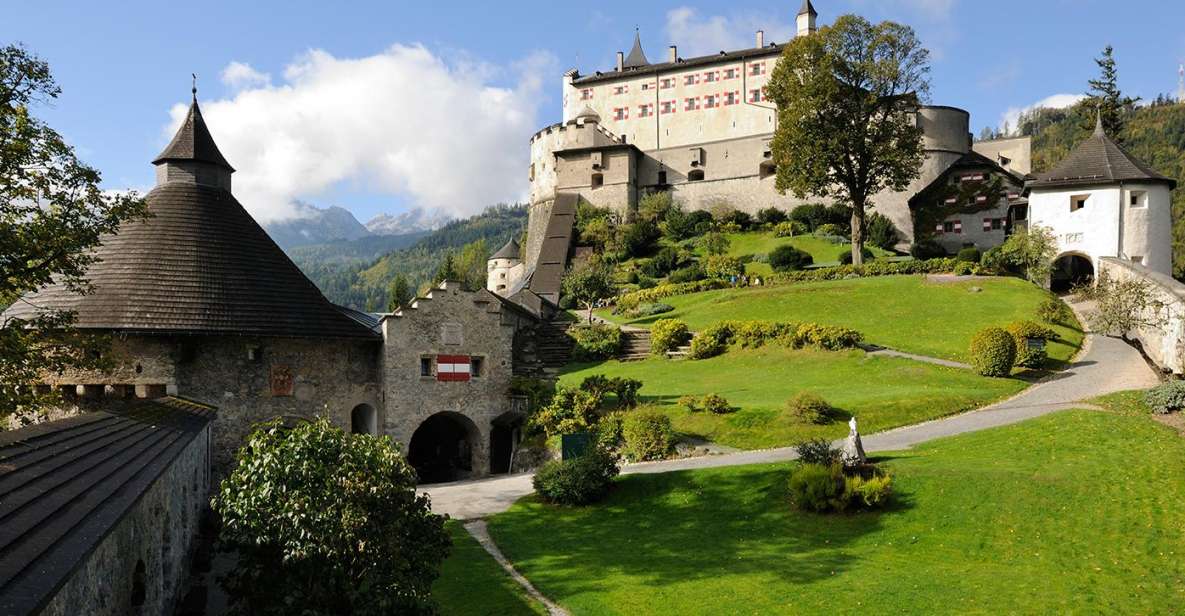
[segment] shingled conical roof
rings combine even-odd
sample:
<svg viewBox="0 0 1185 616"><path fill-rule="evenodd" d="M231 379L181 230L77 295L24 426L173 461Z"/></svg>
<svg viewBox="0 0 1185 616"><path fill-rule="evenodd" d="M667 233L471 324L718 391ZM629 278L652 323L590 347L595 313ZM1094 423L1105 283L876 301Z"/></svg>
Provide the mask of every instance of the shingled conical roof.
<svg viewBox="0 0 1185 616"><path fill-rule="evenodd" d="M1026 189L1066 187L1143 181L1168 184L1175 189L1176 181L1158 173L1130 154L1106 134L1100 118L1091 137L1079 144L1069 155L1050 171L1038 174L1026 184Z"/></svg>
<svg viewBox="0 0 1185 616"><path fill-rule="evenodd" d="M520 259L520 247L517 241L512 237L505 245L490 257L490 260L497 259Z"/></svg>
<svg viewBox="0 0 1185 616"><path fill-rule="evenodd" d="M813 16L817 16L818 14L814 8L810 0L804 0L801 8L798 14L799 15L807 14Z"/></svg>
<svg viewBox="0 0 1185 616"><path fill-rule="evenodd" d="M640 38L640 33L636 31L633 46L631 50L624 60L623 64L623 68L627 69L644 67L650 65L642 49Z"/></svg>
<svg viewBox="0 0 1185 616"><path fill-rule="evenodd" d="M165 149L153 160L153 164L176 161L189 161L210 163L224 168L230 171L234 171L218 149L202 117L195 95L185 119L175 136Z"/></svg>
<svg viewBox="0 0 1185 616"><path fill-rule="evenodd" d="M327 301L226 188L166 174L167 180L157 185L146 197L150 218L124 224L116 235L105 237L97 252L100 261L91 266L87 275L95 289L92 294L79 296L56 283L18 300L3 314L7 317L29 317L41 309L75 311L79 328L141 333L269 336L331 338L373 338L377 335ZM210 138L195 102L184 125L156 164L195 160L229 167Z"/></svg>

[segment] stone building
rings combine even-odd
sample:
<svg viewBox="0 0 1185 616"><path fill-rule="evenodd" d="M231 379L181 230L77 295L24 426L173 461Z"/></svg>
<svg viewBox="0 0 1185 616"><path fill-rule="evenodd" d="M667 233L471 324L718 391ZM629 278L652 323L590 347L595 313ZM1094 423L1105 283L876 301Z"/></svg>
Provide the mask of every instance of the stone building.
<svg viewBox="0 0 1185 616"><path fill-rule="evenodd" d="M135 614L172 614L188 572L191 541L207 503L211 477L210 468L212 408L177 398L128 401L66 419L0 433L0 614L125 616Z"/></svg>
<svg viewBox="0 0 1185 616"><path fill-rule="evenodd" d="M531 206L528 240L521 257L528 278L537 267L557 200L566 195L627 214L645 193L667 189L689 209L708 209L720 203L752 214L769 206L787 210L818 200L777 193L770 144L777 125L777 107L765 97L764 88L785 44L769 40L758 30L753 47L693 58L682 58L673 44L662 62L649 62L637 33L630 53L618 53L614 68L585 75L575 68L563 74L561 121L538 131L530 140L529 195ZM923 128L926 157L918 178L905 191L881 193L873 198L874 209L894 222L903 248L916 239L910 201L934 183L947 183L947 171L974 151L983 155L975 160L1016 178L1030 172L1030 139L1022 138L972 144L967 111L949 106L923 105L912 111L915 122ZM808 36L816 30L817 12L809 0L804 0L797 16L798 36Z"/></svg>

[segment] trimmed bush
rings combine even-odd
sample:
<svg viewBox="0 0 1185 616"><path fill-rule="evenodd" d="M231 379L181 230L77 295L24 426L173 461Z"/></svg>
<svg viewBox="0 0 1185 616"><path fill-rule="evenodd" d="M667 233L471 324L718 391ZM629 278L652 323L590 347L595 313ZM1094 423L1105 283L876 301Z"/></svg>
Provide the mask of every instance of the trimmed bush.
<svg viewBox="0 0 1185 616"><path fill-rule="evenodd" d="M809 204L800 206L792 210L789 216L790 220L798 222L804 226L810 233L820 226L829 222L829 213L827 207L821 204Z"/></svg>
<svg viewBox="0 0 1185 616"><path fill-rule="evenodd" d="M689 353L690 358L696 360L705 359L719 355L726 351L732 339L732 322L722 322L707 327L693 338Z"/></svg>
<svg viewBox="0 0 1185 616"><path fill-rule="evenodd" d="M788 485L790 499L793 505L802 510L818 512L843 511L847 506L845 495L845 478L839 465L824 466L819 464L801 464L791 472Z"/></svg>
<svg viewBox="0 0 1185 616"><path fill-rule="evenodd" d="M668 304L662 303L648 303L640 305L636 308L625 312L624 315L629 318L639 318L661 314L673 311L674 307Z"/></svg>
<svg viewBox="0 0 1185 616"><path fill-rule="evenodd" d="M526 427L535 432L541 432L549 437L592 430L596 426L599 411L604 395L595 390L558 386L549 403L533 412L528 419Z"/></svg>
<svg viewBox="0 0 1185 616"><path fill-rule="evenodd" d="M597 424L596 433L596 437L598 446L608 451L615 451L620 447L622 440L623 423L625 414L620 411L615 411L602 416Z"/></svg>
<svg viewBox="0 0 1185 616"><path fill-rule="evenodd" d="M619 314L627 310L633 309L642 303L653 302L670 297L710 290L726 288L730 285L726 281L710 279L680 284L663 284L650 289L636 291L622 295L615 304L614 312Z"/></svg>
<svg viewBox="0 0 1185 616"><path fill-rule="evenodd" d="M975 262L965 261L956 261L953 273L958 276L963 276L976 275L980 273L981 269L979 264Z"/></svg>
<svg viewBox="0 0 1185 616"><path fill-rule="evenodd" d="M615 377L609 380L611 389L614 394L618 402L619 408L633 408L637 406L638 402L638 392L643 386L642 381L624 377Z"/></svg>
<svg viewBox="0 0 1185 616"><path fill-rule="evenodd" d="M698 397L690 395L685 395L678 398L677 404L685 408L690 412L698 412L700 410L700 400Z"/></svg>
<svg viewBox="0 0 1185 616"><path fill-rule="evenodd" d="M845 478L845 493L849 498L849 506L865 509L877 509L886 505L891 497L892 493L892 477L887 474L878 474L867 478L860 476L850 476Z"/></svg>
<svg viewBox="0 0 1185 616"><path fill-rule="evenodd" d="M824 439L816 438L801 443L795 447L799 461L805 464L814 464L828 467L841 462L841 450L833 447L830 441Z"/></svg>
<svg viewBox="0 0 1185 616"><path fill-rule="evenodd" d="M627 459L633 462L659 460L668 457L674 448L675 436L669 416L653 410L639 410L625 414L622 429L623 444L622 453Z"/></svg>
<svg viewBox="0 0 1185 616"><path fill-rule="evenodd" d="M899 275L952 273L957 263L952 257L925 261L891 261L883 260L866 263L862 266L846 265L775 274L766 278L766 285L792 284L798 282L813 282L845 279L855 277L869 277Z"/></svg>
<svg viewBox="0 0 1185 616"><path fill-rule="evenodd" d="M842 226L838 224L828 223L819 226L814 230L813 234L822 237L845 237L846 235Z"/></svg>
<svg viewBox="0 0 1185 616"><path fill-rule="evenodd" d="M982 260L982 256L979 250L974 247L967 247L958 251L956 258L958 261L963 262L979 264Z"/></svg>
<svg viewBox="0 0 1185 616"><path fill-rule="evenodd" d="M622 225L620 232L620 249L626 256L635 258L644 256L652 251L661 234L656 224L651 221L639 220L633 223Z"/></svg>
<svg viewBox="0 0 1185 616"><path fill-rule="evenodd" d="M999 246L991 248L982 254L980 261L981 268L985 271L993 274L997 274L1005 271L1007 265L1004 258L1003 252Z"/></svg>
<svg viewBox="0 0 1185 616"><path fill-rule="evenodd" d="M620 329L615 326L596 325L592 326L575 327L568 331L574 341L573 358L577 361L595 361L609 359L617 356L621 348L623 335Z"/></svg>
<svg viewBox="0 0 1185 616"><path fill-rule="evenodd" d="M719 232L710 232L700 237L696 243L699 248L709 255L721 255L726 253L730 245L730 240L723 234Z"/></svg>
<svg viewBox="0 0 1185 616"><path fill-rule="evenodd" d="M786 405L787 411L799 419L810 423L825 424L830 420L832 413L832 407L820 396L811 392L799 392L787 401Z"/></svg>
<svg viewBox="0 0 1185 616"><path fill-rule="evenodd" d="M745 348L757 348L775 342L791 348L810 346L832 351L856 347L862 340L862 334L847 328L809 323L798 324L794 323L753 320L749 321L736 321L726 320L714 324L704 329L692 340L690 358L696 360L709 358L726 352L731 344L737 344Z"/></svg>
<svg viewBox="0 0 1185 616"><path fill-rule="evenodd" d="M734 277L740 277L744 272L744 266L739 258L725 255L711 255L703 261L706 274L710 278L725 280L729 280Z"/></svg>
<svg viewBox="0 0 1185 616"><path fill-rule="evenodd" d="M1013 337L1016 349L1014 365L1029 368L1040 368L1047 359L1047 351L1043 349L1029 349L1028 339L1038 339L1047 341L1056 340L1057 336L1056 332L1031 321L1016 321L1005 328Z"/></svg>
<svg viewBox="0 0 1185 616"><path fill-rule="evenodd" d="M851 247L849 247L839 252L837 260L843 265L850 265L853 261ZM875 259L875 254L866 246L862 248L861 253L866 263Z"/></svg>
<svg viewBox="0 0 1185 616"><path fill-rule="evenodd" d="M657 356L665 356L668 351L673 351L686 342L689 336L689 330L686 323L673 319L659 319L651 328L651 354Z"/></svg>
<svg viewBox="0 0 1185 616"><path fill-rule="evenodd" d="M736 410L724 397L714 393L710 393L703 396L700 400L700 408L705 411L715 414L729 414Z"/></svg>
<svg viewBox="0 0 1185 616"><path fill-rule="evenodd" d="M566 460L548 462L538 469L533 478L533 487L544 501L554 504L572 506L586 505L600 500L608 493L614 477L619 473L619 467L611 454L600 448L596 448L582 457Z"/></svg>
<svg viewBox="0 0 1185 616"><path fill-rule="evenodd" d="M769 263L774 270L779 272L796 271L804 269L813 264L813 259L810 254L787 244L778 246L771 251L768 256Z"/></svg>
<svg viewBox="0 0 1185 616"><path fill-rule="evenodd" d="M655 278L661 278L675 270L681 265L683 260L678 248L667 246L660 249L653 258L645 262L640 269L646 275Z"/></svg>
<svg viewBox="0 0 1185 616"><path fill-rule="evenodd" d="M1185 409L1185 381L1177 380L1170 380L1148 391L1145 395L1145 401L1155 414L1167 414Z"/></svg>
<svg viewBox="0 0 1185 616"><path fill-rule="evenodd" d="M970 346L971 363L977 373L984 376L1003 377L1009 376L1016 358L1016 348L1012 335L1003 329L996 327L988 327L977 333L972 339Z"/></svg>
<svg viewBox="0 0 1185 616"><path fill-rule="evenodd" d="M863 339L862 334L854 330L838 326L830 326L811 323L805 323L798 326L795 336L794 347L812 346L826 350L834 351L852 348L856 347Z"/></svg>
<svg viewBox="0 0 1185 616"><path fill-rule="evenodd" d="M1044 322L1063 325L1071 323L1073 319L1072 311L1066 303L1059 298L1051 296L1042 302L1038 308L1037 313L1038 317Z"/></svg>

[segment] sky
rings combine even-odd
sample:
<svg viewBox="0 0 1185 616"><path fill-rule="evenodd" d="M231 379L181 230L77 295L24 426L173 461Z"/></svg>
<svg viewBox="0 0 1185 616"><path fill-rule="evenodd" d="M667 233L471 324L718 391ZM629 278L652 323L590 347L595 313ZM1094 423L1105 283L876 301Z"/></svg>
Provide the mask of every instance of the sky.
<svg viewBox="0 0 1185 616"><path fill-rule="evenodd" d="M153 186L152 160L168 141L188 105L192 73L196 73L202 111L221 150L236 169L234 193L263 222L308 215L305 204L345 207L363 222L380 213L397 213L418 207L464 217L488 205L525 199L530 135L560 117L560 76L574 66L585 72L611 69L616 50L628 51L636 27L651 59L662 58L668 44L678 44L681 57L751 46L757 28L778 43L790 37L799 0L543 2L409 2L399 1L105 2L42 0L6 3L0 23L0 45L18 41L49 62L63 93L51 106L34 110L72 143L82 159L102 171L106 189L147 191ZM1123 90L1146 99L1177 90L1177 68L1185 57L1185 2L1130 0L1120 3L1091 0L816 0L821 26L848 12L911 25L932 54L932 102L970 110L973 131L998 126L1032 104L1071 104L1097 72L1093 60L1107 43L1115 47Z"/></svg>

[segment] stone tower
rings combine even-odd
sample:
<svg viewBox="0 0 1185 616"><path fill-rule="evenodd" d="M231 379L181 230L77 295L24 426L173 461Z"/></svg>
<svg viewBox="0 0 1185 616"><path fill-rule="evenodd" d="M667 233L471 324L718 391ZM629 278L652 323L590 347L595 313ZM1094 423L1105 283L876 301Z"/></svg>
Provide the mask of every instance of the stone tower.
<svg viewBox="0 0 1185 616"><path fill-rule="evenodd" d="M487 290L506 298L522 279L525 267L520 254L520 247L517 241L512 238L499 250L490 257L487 264Z"/></svg>
<svg viewBox="0 0 1185 616"><path fill-rule="evenodd" d="M797 29L797 36L805 36L815 32L817 30L816 21L818 15L816 11L809 0L804 0L796 19Z"/></svg>

